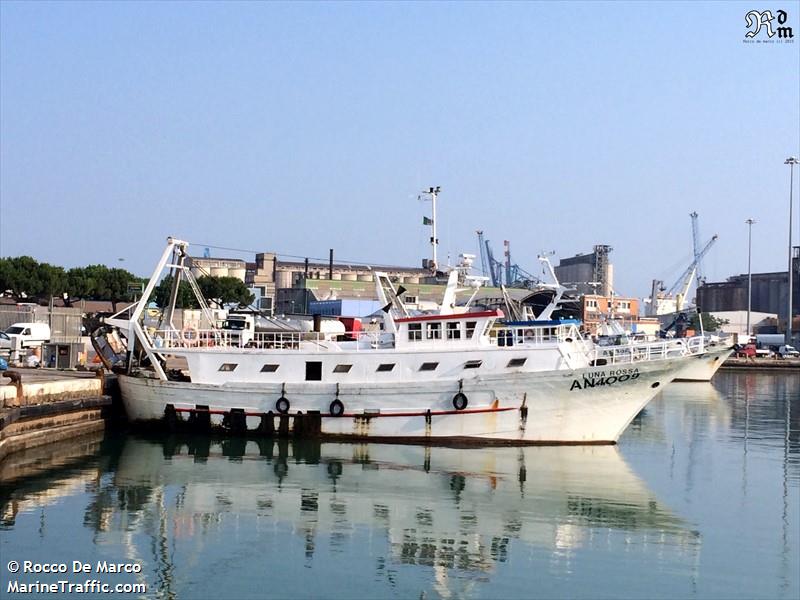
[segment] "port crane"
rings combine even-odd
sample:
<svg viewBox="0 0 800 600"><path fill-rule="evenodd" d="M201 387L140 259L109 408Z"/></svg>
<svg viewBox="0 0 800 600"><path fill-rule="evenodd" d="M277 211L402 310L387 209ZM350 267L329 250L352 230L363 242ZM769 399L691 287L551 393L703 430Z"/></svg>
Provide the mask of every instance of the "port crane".
<svg viewBox="0 0 800 600"><path fill-rule="evenodd" d="M476 230L481 258L482 274L488 277L493 287L499 287L503 285L510 287L529 288L541 282L539 278L528 272L517 264L512 262L509 241L504 239L504 263L495 259L489 240L484 240L483 230Z"/></svg>
<svg viewBox="0 0 800 600"><path fill-rule="evenodd" d="M651 295L649 305L648 316L667 314L684 310L691 286L694 281L698 271L698 266L703 257L707 254L718 238L715 233L700 251L694 253L694 258L674 284L668 289L664 288L663 281L659 280L653 280Z"/></svg>
<svg viewBox="0 0 800 600"><path fill-rule="evenodd" d="M690 215L692 222L693 250L694 258L697 264L696 273L696 278L699 285L705 282L705 277L702 269L699 228L698 223L698 213L694 210Z"/></svg>

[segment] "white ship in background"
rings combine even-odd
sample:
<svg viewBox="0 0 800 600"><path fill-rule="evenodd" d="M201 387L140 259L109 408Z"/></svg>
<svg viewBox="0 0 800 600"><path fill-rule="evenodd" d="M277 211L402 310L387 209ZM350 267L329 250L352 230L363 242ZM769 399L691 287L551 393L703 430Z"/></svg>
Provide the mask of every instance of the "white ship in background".
<svg viewBox="0 0 800 600"><path fill-rule="evenodd" d="M188 243L170 238L142 297L125 318L120 314L109 320L127 344L128 363L119 378L124 405L131 421L161 421L172 425L221 426L238 433L318 435L355 439L456 443L614 443L639 411L686 366L705 355L703 338L645 343L631 349L601 349L582 337L574 323L545 322L498 326L503 311L457 312L454 304L459 271L453 269L439 314L408 315L398 297L401 293L384 273L375 273L376 290L386 312L382 329L338 335L292 332L257 333L248 343L218 327L209 313L206 328L176 328L172 323L177 287L184 276L189 281L204 312L209 312L186 262ZM172 274L175 292L157 330L144 328L142 315L164 270ZM178 374L166 368L167 356L185 359L189 369Z"/></svg>

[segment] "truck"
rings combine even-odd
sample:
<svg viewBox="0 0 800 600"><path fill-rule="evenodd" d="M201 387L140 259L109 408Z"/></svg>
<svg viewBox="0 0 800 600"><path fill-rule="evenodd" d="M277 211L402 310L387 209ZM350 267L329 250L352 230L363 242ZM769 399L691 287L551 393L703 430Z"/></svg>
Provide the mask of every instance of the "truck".
<svg viewBox="0 0 800 600"><path fill-rule="evenodd" d="M774 346L776 350L781 345L785 344L785 335L781 333L779 334L758 334L755 336L756 342L759 346L766 347L770 348Z"/></svg>
<svg viewBox="0 0 800 600"><path fill-rule="evenodd" d="M336 318L317 318L316 323L314 318L286 318L280 319L262 316L250 313L229 313L227 317L221 324L221 330L227 333L232 342L238 345L245 346L255 341L256 333L287 334L300 334L314 331L315 329L327 337L331 336L336 337L345 333L345 325Z"/></svg>

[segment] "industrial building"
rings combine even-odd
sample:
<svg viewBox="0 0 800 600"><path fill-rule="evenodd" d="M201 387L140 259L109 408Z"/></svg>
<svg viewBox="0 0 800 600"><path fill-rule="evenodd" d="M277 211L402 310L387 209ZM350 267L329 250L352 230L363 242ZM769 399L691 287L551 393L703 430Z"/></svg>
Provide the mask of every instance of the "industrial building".
<svg viewBox="0 0 800 600"><path fill-rule="evenodd" d="M748 307L747 297L748 285L748 274L740 274L729 278L723 282L703 283L697 290L697 304L703 312L746 311ZM752 282L751 311L778 314L780 331L784 331L787 311L788 280L787 272L772 272L768 273L752 273ZM800 326L797 322L800 311L800 247L795 247L793 262L793 332Z"/></svg>
<svg viewBox="0 0 800 600"><path fill-rule="evenodd" d="M257 307L269 314L297 314L313 312L357 316L374 312L376 296L373 271L387 272L396 285L405 287L404 302L410 305L428 302L440 302L444 292L444 278L433 273L427 267L369 266L334 262L332 250L328 261L287 261L279 259L275 252L256 253L254 262L225 258L190 258L189 265L196 278L205 275L235 277L243 281L255 295ZM585 322L587 331L595 333L603 315L622 320L627 327L638 321L639 299L613 296L613 268L608 259L612 247L598 244L592 253L563 259L555 269L558 278L564 285L577 289L580 298L578 311ZM499 288L487 286L480 291L478 303L494 297L499 303L504 295ZM510 288L506 293L520 298L530 296L531 290Z"/></svg>
<svg viewBox="0 0 800 600"><path fill-rule="evenodd" d="M586 294L581 297L581 313L585 331L592 335L597 334L601 324L605 320L612 320L618 323L627 330L634 332L656 333L660 327L657 319L639 316L639 299L634 297L604 296L597 294Z"/></svg>
<svg viewBox="0 0 800 600"><path fill-rule="evenodd" d="M587 295L597 294L601 296L611 296L613 288L613 266L608 259L613 247L606 245L595 245L592 254L579 254L573 257L559 260L559 265L553 268L560 283L569 288L574 288L579 295Z"/></svg>
<svg viewBox="0 0 800 600"><path fill-rule="evenodd" d="M244 282L246 277L246 262L242 259L198 257L187 257L187 263L193 275L197 278L204 276L225 277L234 277Z"/></svg>
<svg viewBox="0 0 800 600"><path fill-rule="evenodd" d="M275 253L258 253L255 263L247 263L245 283L253 289L260 301L258 307L269 311L273 306L276 314L304 313L308 311L309 303L313 302L346 299L363 301L375 299L374 270L388 273L395 283L405 287L404 301L411 304L421 300L440 301L444 289L442 284L428 268L357 265L333 262L333 254L327 263L307 261L280 261Z"/></svg>

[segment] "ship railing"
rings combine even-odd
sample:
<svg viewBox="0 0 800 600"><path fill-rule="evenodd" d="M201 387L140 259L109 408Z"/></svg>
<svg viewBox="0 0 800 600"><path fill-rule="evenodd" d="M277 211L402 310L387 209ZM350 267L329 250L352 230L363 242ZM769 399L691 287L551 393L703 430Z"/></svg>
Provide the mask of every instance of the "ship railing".
<svg viewBox="0 0 800 600"><path fill-rule="evenodd" d="M150 331L153 349L160 351L183 349L216 348L264 349L318 351L326 351L337 345L345 348L359 350L392 347L394 343L394 336L385 332L359 331L336 333L286 331L288 332L263 332L249 333L245 331L214 329L200 329L189 327L182 330L170 329Z"/></svg>
<svg viewBox="0 0 800 600"><path fill-rule="evenodd" d="M593 364L597 365L608 364L627 364L681 357L682 356L702 354L705 350L704 339L700 336L692 338L661 340L661 341L619 345L620 346L596 346L592 353L593 357Z"/></svg>

